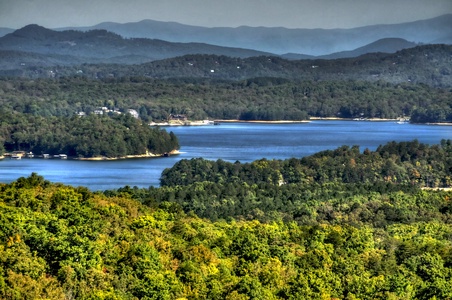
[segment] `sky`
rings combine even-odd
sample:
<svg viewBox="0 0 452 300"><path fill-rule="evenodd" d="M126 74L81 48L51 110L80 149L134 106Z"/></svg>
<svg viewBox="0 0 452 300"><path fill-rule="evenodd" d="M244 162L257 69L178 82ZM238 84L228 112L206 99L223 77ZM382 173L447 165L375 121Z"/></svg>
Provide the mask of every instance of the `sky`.
<svg viewBox="0 0 452 300"><path fill-rule="evenodd" d="M292 28L351 28L377 24L394 24L432 18L440 15L452 13L452 0L0 0L0 27L5 27L17 29L29 24L36 24L49 28L56 28L78 26L89 26L108 21L122 23L135 22L147 19L178 22L184 24L211 27L236 27L244 25L249 26L281 27Z"/></svg>

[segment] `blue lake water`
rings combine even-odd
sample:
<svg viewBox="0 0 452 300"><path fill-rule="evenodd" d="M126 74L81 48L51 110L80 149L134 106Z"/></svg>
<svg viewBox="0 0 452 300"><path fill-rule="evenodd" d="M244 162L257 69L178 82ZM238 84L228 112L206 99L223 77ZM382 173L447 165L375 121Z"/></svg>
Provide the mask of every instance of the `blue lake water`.
<svg viewBox="0 0 452 300"><path fill-rule="evenodd" d="M4 159L0 161L0 182L8 183L22 176L29 176L33 171L43 176L48 180L75 186L85 186L93 190L115 189L126 185L142 187L158 186L161 173L164 169L173 166L178 160L200 157L213 160L222 159L228 161L250 162L261 158L274 159L284 159L294 157L300 158L327 149L334 149L343 145L359 145L361 150L368 148L373 151L380 145L393 141L410 141L417 138L420 142L431 144L437 144L443 139L452 139L452 126L398 124L392 121L382 122L350 121L313 121L309 123L286 124L226 123L216 126L173 127L166 129L173 132L178 136L181 147L181 155L164 158L136 159L112 161L81 161L50 159L46 160L38 158L17 160Z"/></svg>

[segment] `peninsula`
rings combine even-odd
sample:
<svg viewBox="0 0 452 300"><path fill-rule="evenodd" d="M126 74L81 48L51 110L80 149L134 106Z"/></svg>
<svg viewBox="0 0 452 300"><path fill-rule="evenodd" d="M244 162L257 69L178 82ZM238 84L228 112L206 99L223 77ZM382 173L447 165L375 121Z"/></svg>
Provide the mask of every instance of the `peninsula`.
<svg viewBox="0 0 452 300"><path fill-rule="evenodd" d="M37 116L8 113L0 113L1 120L10 120L9 124L4 123L0 124L0 132L4 133L3 137L5 153L34 153L37 157L54 158L100 159L121 159L137 157L154 157L167 155L179 149L179 143L177 137L171 132L158 128L153 128L128 114L108 116L91 115L83 116L45 118Z"/></svg>

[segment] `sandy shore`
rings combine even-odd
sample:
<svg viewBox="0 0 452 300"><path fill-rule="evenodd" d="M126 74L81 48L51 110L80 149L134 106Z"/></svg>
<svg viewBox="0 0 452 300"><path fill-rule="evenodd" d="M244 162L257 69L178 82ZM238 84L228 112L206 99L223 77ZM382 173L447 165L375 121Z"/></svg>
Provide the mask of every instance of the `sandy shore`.
<svg viewBox="0 0 452 300"><path fill-rule="evenodd" d="M310 120L275 120L271 121L263 120L243 120L237 119L215 120L215 122L222 123L250 123L273 124L281 124L304 123L308 123L312 121L320 120L357 121L384 122L392 121L396 122L400 120L400 119L373 118L366 118L362 119L350 118L328 117L310 117ZM151 123L150 126L181 126L186 125L190 126L213 125L204 121L191 121L184 123L176 121L171 123ZM452 123L423 123L421 124L436 125L451 126Z"/></svg>
<svg viewBox="0 0 452 300"><path fill-rule="evenodd" d="M452 123L425 123L428 125L433 125L448 126L452 126ZM422 124L421 122L420 124Z"/></svg>
<svg viewBox="0 0 452 300"><path fill-rule="evenodd" d="M355 119L349 118L327 117L310 117L310 119L308 120L278 120L272 121L252 120L248 121L242 120L218 120L218 122L230 123L234 122L253 123L258 123L279 124L301 123L308 123L312 121L321 120L330 120L355 121ZM360 121L368 121L377 122L382 121L380 122L391 121L398 121L398 119L391 119L373 118L369 118L367 119L357 120Z"/></svg>
<svg viewBox="0 0 452 300"><path fill-rule="evenodd" d="M355 119L347 118L327 117L323 118L319 117L311 117L310 120L348 120L346 121L351 120L355 121ZM365 118L367 119L357 120L358 121L371 121L377 122L382 121L380 122L394 121L398 121L401 119L392 119L374 118ZM437 122L439 123L412 123L410 124L429 125L433 125L448 126L452 126L452 123L443 123Z"/></svg>
<svg viewBox="0 0 452 300"><path fill-rule="evenodd" d="M130 155L119 157L99 157L79 158L74 158L75 160L90 161L102 161L109 160L107 161L118 160L128 159L141 158L151 158L162 157L166 155L164 154L156 154L151 153L147 154L135 155ZM174 150L170 152L168 156L181 154L179 150Z"/></svg>
<svg viewBox="0 0 452 300"><path fill-rule="evenodd" d="M310 117L310 120L353 120L350 118L346 118L330 117Z"/></svg>
<svg viewBox="0 0 452 300"><path fill-rule="evenodd" d="M353 118L347 118L329 117L324 117L326 118L318 117L310 117L310 120L336 120L353 121L351 120L355 121L355 119ZM392 119L374 118L364 118L366 119L358 120L356 121L372 121L376 122L381 121L381 122L390 121L397 121L400 119Z"/></svg>
<svg viewBox="0 0 452 300"><path fill-rule="evenodd" d="M302 123L308 123L311 121L309 120L294 120L296 121L290 120L280 120L274 121L254 120L240 120L236 119L238 120L218 120L218 122L223 123L255 123L274 124L283 124Z"/></svg>

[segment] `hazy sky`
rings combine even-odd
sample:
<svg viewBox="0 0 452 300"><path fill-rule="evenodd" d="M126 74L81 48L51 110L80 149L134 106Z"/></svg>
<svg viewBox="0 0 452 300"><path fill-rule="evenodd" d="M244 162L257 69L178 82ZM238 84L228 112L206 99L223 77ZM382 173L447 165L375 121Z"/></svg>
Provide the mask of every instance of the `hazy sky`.
<svg viewBox="0 0 452 300"><path fill-rule="evenodd" d="M392 24L430 18L452 12L452 0L0 0L0 27L19 28L29 24L37 24L49 28L73 26L89 26L106 21L110 21L122 23L139 21L145 19L150 19L162 21L173 21L185 24L214 27L226 26L235 27L242 25L271 27L280 26L291 28L349 28L377 24Z"/></svg>

